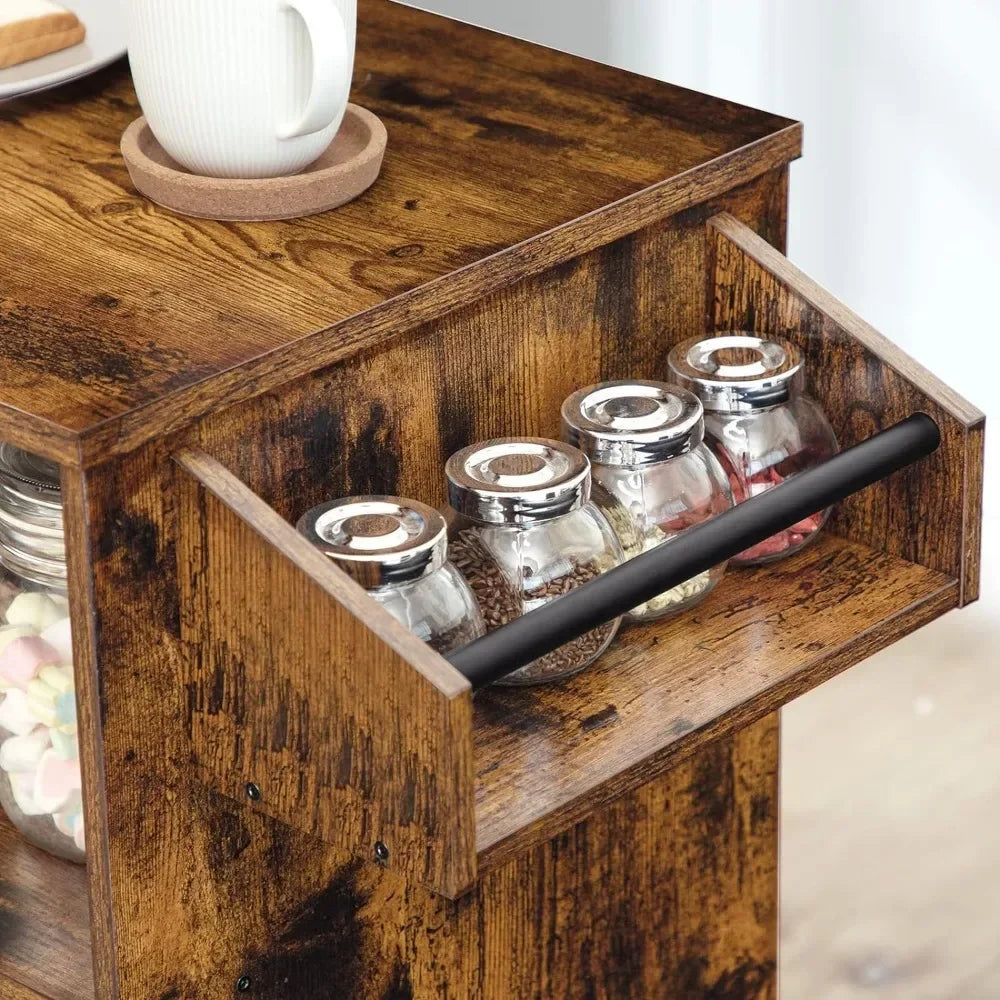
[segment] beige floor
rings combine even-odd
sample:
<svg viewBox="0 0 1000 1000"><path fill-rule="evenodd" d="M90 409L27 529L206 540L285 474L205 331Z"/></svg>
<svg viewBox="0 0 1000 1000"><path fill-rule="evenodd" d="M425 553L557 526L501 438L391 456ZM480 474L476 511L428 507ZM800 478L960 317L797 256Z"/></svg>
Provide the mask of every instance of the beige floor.
<svg viewBox="0 0 1000 1000"><path fill-rule="evenodd" d="M982 601L933 624L790 705L783 714L781 998L787 1000L996 1000L1000 997L1000 581L991 580L990 569L1000 565L1000 517L987 522L984 543L984 584Z"/></svg>

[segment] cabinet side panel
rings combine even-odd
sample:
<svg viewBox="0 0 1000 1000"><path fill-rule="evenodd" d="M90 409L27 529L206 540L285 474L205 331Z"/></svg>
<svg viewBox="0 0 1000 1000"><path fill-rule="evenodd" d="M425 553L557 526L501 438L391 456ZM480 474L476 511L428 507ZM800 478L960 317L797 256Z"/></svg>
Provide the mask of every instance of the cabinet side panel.
<svg viewBox="0 0 1000 1000"><path fill-rule="evenodd" d="M447 896L468 888L475 878L471 690L466 683L238 480L203 453L184 451L178 455L179 537L177 546L182 633L185 640L186 729L197 774L235 799L250 793L258 808L298 828L367 858L377 842L388 848L392 865ZM435 669L452 692L446 694L434 682Z"/></svg>
<svg viewBox="0 0 1000 1000"><path fill-rule="evenodd" d="M131 894L143 903L120 933L128 960L122 967L122 1000L202 1000L233 995L239 978L248 977L251 996L265 1000L568 1000L703 1000L707 997L772 1000L776 997L777 895L778 721L774 714L698 755L490 874L472 892L453 903L407 882L400 874L343 852L199 786L178 787L157 813L162 826L186 833L151 872L162 877L155 893L138 865L119 874L132 882ZM138 842L140 863L149 855Z"/></svg>
<svg viewBox="0 0 1000 1000"><path fill-rule="evenodd" d="M721 216L711 222L713 276L711 328L716 331L743 330L786 337L802 350L809 392L820 401L845 448L920 410L936 419L942 431L941 448L929 458L838 504L832 523L833 531L869 546L938 570L963 582L963 604L975 598L978 576L978 523L981 515L982 415L851 312L732 217Z"/></svg>

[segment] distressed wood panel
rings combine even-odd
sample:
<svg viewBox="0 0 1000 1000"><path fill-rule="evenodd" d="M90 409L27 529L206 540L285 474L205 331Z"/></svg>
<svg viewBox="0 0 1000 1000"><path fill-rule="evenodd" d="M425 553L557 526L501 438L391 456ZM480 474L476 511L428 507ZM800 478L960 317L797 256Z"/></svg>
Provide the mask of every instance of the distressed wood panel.
<svg viewBox="0 0 1000 1000"><path fill-rule="evenodd" d="M723 215L710 222L713 251L712 327L716 330L742 329L785 336L802 349L810 392L822 403L844 447L851 445L917 410L929 413L941 426L943 444L932 457L839 504L832 525L833 530L872 547L933 568L960 580L962 604L977 597L983 454L983 415L850 311L737 220Z"/></svg>
<svg viewBox="0 0 1000 1000"><path fill-rule="evenodd" d="M743 727L956 606L959 598L957 583L942 574L826 533L801 553L778 564L751 570L731 570L704 603L679 619L628 628L594 666L563 684L518 691L491 688L476 697L477 841L481 871L490 869L554 834L627 789L638 787L719 737Z"/></svg>
<svg viewBox="0 0 1000 1000"><path fill-rule="evenodd" d="M122 1000L200 1000L231 995L240 976L250 979L249 996L270 1000L548 1000L699 1000L712 996L774 1000L777 921L777 719L773 716L726 740L484 878L472 893L453 903L407 882L391 865L385 869L303 835L251 808L194 786L178 791L159 814L163 830L173 838L182 826L190 832L173 843L161 833L153 872L175 874L158 893L145 893L124 936L143 956L122 967Z"/></svg>
<svg viewBox="0 0 1000 1000"><path fill-rule="evenodd" d="M184 450L175 459L191 480L177 482L181 526L177 553L182 631L186 646L187 730L192 743L192 761L204 779L236 798L253 782L261 810L358 855L370 855L377 841L399 856L398 865L412 878L450 897L469 887L475 879L471 688L467 681L383 609L222 466L202 452Z"/></svg>
<svg viewBox="0 0 1000 1000"><path fill-rule="evenodd" d="M291 377L336 360L718 194L793 160L801 149L801 126L784 119L381 0L365 0L360 6L354 100L382 116L391 134L383 175L372 189L347 207L312 218L272 224L237 224L185 219L149 203L133 190L118 148L122 131L140 112L124 62L64 89L7 102L0 114L0 229L17 235L0 246L0 410L18 441L68 463L95 463L186 425L225 402L271 390Z"/></svg>
<svg viewBox="0 0 1000 1000"><path fill-rule="evenodd" d="M200 444L283 516L293 521L311 506L334 497L371 493L404 494L437 505L446 501L443 465L450 453L476 440L512 434L559 437L561 401L575 389L605 378L668 378L667 355L671 344L706 328L706 220L720 210L729 210L779 245L784 242L787 169L781 169L711 202L520 283L383 346L289 383L284 389L214 413L201 423L197 433Z"/></svg>
<svg viewBox="0 0 1000 1000"><path fill-rule="evenodd" d="M88 888L85 869L51 857L25 843L0 812L0 996L5 1000L91 1000L95 996L91 960Z"/></svg>

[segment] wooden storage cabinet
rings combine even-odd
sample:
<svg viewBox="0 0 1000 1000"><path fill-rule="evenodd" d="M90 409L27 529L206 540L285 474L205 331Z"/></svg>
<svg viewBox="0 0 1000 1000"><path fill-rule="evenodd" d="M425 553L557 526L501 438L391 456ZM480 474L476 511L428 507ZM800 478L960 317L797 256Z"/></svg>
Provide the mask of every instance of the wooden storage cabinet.
<svg viewBox="0 0 1000 1000"><path fill-rule="evenodd" d="M396 1000L772 997L776 996L778 715L781 704L978 593L983 417L784 260L788 164L800 151L797 124L375 0L362 5L355 98L387 121L391 146L382 180L358 202L316 220L261 226L191 222L153 208L133 195L113 144L137 108L121 67L76 88L72 116L58 95L14 102L3 115L0 165L15 183L0 218L17 235L0 249L0 435L62 463L90 857L86 871L40 855L0 822L0 995L18 1000L189 1000L230 996ZM466 442L507 433L558 436L559 404L572 389L608 377L666 378L669 346L695 333L736 328L782 334L803 348L811 383L846 446L920 409L937 419L944 441L934 456L841 505L824 536L796 557L764 570L731 571L704 604L678 620L626 629L596 666L562 685L471 694L468 683L294 533L296 515L329 496L385 491L442 503L444 458Z"/></svg>

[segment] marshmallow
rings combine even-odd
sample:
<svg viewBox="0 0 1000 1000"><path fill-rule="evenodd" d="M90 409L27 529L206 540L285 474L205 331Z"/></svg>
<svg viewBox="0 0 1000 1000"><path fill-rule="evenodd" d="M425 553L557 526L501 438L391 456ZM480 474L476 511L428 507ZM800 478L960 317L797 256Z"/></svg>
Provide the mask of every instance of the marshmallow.
<svg viewBox="0 0 1000 1000"><path fill-rule="evenodd" d="M82 801L79 793L73 793L63 807L53 815L54 824L61 834L69 838L73 838L77 829L82 825Z"/></svg>
<svg viewBox="0 0 1000 1000"><path fill-rule="evenodd" d="M65 617L65 611L47 594L40 592L24 592L15 597L6 610L7 624L29 626L40 632L57 622L60 618Z"/></svg>
<svg viewBox="0 0 1000 1000"><path fill-rule="evenodd" d="M60 757L65 760L75 760L78 756L78 742L76 736L72 734L67 734L58 729L49 729L48 734L51 739L52 746Z"/></svg>
<svg viewBox="0 0 1000 1000"><path fill-rule="evenodd" d="M74 692L74 676L71 668L60 666L49 665L42 668L38 674L38 678L60 695Z"/></svg>
<svg viewBox="0 0 1000 1000"><path fill-rule="evenodd" d="M25 817L44 815L48 810L38 805L33 796L34 777L30 774L23 774L15 772L8 776L13 797L17 808Z"/></svg>
<svg viewBox="0 0 1000 1000"><path fill-rule="evenodd" d="M29 683L26 693L28 706L37 721L44 726L51 728L58 728L60 724L57 705L60 695L38 678Z"/></svg>
<svg viewBox="0 0 1000 1000"><path fill-rule="evenodd" d="M15 626L9 625L0 627L0 653L2 653L11 642L18 638L35 635L35 631L31 628L26 626Z"/></svg>
<svg viewBox="0 0 1000 1000"><path fill-rule="evenodd" d="M10 685L24 689L45 665L59 663L59 653L38 636L25 636L14 639L0 655L0 677Z"/></svg>
<svg viewBox="0 0 1000 1000"><path fill-rule="evenodd" d="M76 830L74 836L74 843L78 850L81 854L85 853L86 849L85 828L82 819L82 813L81 815L79 825Z"/></svg>
<svg viewBox="0 0 1000 1000"><path fill-rule="evenodd" d="M62 664L69 664L73 662L71 623L69 617L64 617L47 627L42 633L42 638L52 646L59 653Z"/></svg>
<svg viewBox="0 0 1000 1000"><path fill-rule="evenodd" d="M27 773L35 771L44 752L50 747L49 733L41 727L28 735L10 737L0 744L0 768L7 772Z"/></svg>
<svg viewBox="0 0 1000 1000"><path fill-rule="evenodd" d="M45 812L53 813L63 808L73 793L80 790L82 784L79 763L75 761L66 761L60 758L53 748L43 752L36 771L33 791L35 803Z"/></svg>
<svg viewBox="0 0 1000 1000"><path fill-rule="evenodd" d="M8 691L0 699L0 728L17 736L25 736L35 728L37 721L32 713L27 701L27 697L24 691L15 688Z"/></svg>

